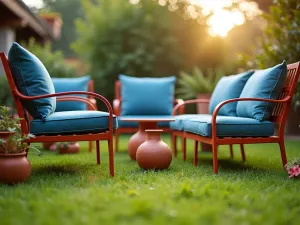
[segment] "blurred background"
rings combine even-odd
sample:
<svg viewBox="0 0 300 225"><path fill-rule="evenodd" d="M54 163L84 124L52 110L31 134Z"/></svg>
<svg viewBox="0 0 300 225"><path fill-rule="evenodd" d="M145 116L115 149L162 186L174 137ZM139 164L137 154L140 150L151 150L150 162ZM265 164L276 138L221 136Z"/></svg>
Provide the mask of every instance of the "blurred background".
<svg viewBox="0 0 300 225"><path fill-rule="evenodd" d="M300 60L300 5L299 0L22 0L1 0L0 5L0 51L7 52L12 42L17 41L40 58L45 65L52 77L74 77L88 74L92 76L95 82L95 91L112 101L114 97L114 84L120 74L142 77L158 77L176 75L178 79L176 95L184 99L195 98L197 94L211 93L220 76L235 74L251 68L256 69L261 69L273 66L286 60L289 64ZM5 76L0 76L0 105L11 105L12 103ZM291 113L293 124L299 116L300 88L298 88ZM4 72L1 67L0 74Z"/></svg>

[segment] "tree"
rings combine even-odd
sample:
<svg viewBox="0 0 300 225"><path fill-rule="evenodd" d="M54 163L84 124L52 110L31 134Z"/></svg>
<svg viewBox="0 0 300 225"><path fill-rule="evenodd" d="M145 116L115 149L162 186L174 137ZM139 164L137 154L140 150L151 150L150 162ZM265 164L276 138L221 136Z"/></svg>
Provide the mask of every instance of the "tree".
<svg viewBox="0 0 300 225"><path fill-rule="evenodd" d="M75 52L91 65L91 75L95 78L96 90L110 99L113 99L114 89L113 85L118 75L123 73L128 75L137 76L160 76L177 75L180 70L191 70L194 66L198 66L202 68L214 67L218 67L223 63L225 51L222 38L213 38L208 35L206 21L204 17L200 20L190 18L184 13L189 4L181 0L177 5L177 10L172 9L168 4L163 6L159 5L157 1L141 0L134 4L130 4L128 0L96 0L94 3L88 0L83 0L84 18L77 20L76 25L78 34L78 38L72 45Z"/></svg>
<svg viewBox="0 0 300 225"><path fill-rule="evenodd" d="M45 5L42 11L51 11L60 13L61 17L62 17L63 23L61 31L61 38L53 42L53 49L56 50L61 50L64 54L67 57L71 57L75 56L75 55L74 51L70 48L70 44L77 38L77 34L75 28L75 24L74 26L75 19L79 18L83 16L83 11L80 2L80 0L43 0Z"/></svg>

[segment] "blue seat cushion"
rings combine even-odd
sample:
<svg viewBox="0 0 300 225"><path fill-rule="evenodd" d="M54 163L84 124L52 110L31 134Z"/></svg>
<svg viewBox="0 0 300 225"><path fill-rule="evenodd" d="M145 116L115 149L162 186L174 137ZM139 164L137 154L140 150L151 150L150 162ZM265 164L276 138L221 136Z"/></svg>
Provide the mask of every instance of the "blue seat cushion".
<svg viewBox="0 0 300 225"><path fill-rule="evenodd" d="M176 120L171 122L170 123L170 128L173 130L182 131L183 129L183 123L186 119L198 117L201 114L184 114L180 115L177 115L173 117Z"/></svg>
<svg viewBox="0 0 300 225"><path fill-rule="evenodd" d="M82 76L84 77L68 78L52 78L52 81L54 85L55 91L57 93L61 92L76 91L88 91L88 85L90 80L90 76ZM56 105L56 112L66 111L87 110L87 106L85 103L76 101L64 101L62 102L57 102ZM82 97L88 97L85 95L76 95ZM70 96L72 95L67 95Z"/></svg>
<svg viewBox="0 0 300 225"><path fill-rule="evenodd" d="M274 124L269 121L263 121L261 122L255 119L251 118L236 117L224 116L217 116L217 136L222 137L259 137L272 136L274 133ZM203 114L198 116L197 118L192 118L184 120L183 127L183 131L197 134L202 136L211 137L212 133L212 126L211 124L212 116L207 114Z"/></svg>
<svg viewBox="0 0 300 225"><path fill-rule="evenodd" d="M35 96L49 94L54 94L55 92L53 84L47 70L42 63L37 57L21 46L17 43L13 43L8 53L8 59L13 78L18 89L23 95L30 96ZM46 98L30 101L22 101L23 105L32 117L44 120L52 113L55 111L56 105L56 97Z"/></svg>
<svg viewBox="0 0 300 225"><path fill-rule="evenodd" d="M138 128L138 122L133 122L123 121L120 119L125 118L144 118L169 118L172 116L160 115L162 116L156 115L149 115L151 116L143 115L139 116L131 115L133 116L127 115L129 116L119 116L118 119L118 127L121 128ZM158 122L158 127L161 128L169 128L170 124L169 122Z"/></svg>
<svg viewBox="0 0 300 225"><path fill-rule="evenodd" d="M246 84L239 98L258 98L273 99L277 99L282 91L287 75L287 65L285 61L282 63L277 65L271 68L263 70L256 71L249 79ZM240 117L245 117L254 118L260 121L264 120L268 120L272 111L274 104L265 102L251 101L241 101L237 103L237 115Z"/></svg>
<svg viewBox="0 0 300 225"><path fill-rule="evenodd" d="M213 92L210 100L209 109L209 113L212 114L217 105L223 101L235 98L239 98L247 81L254 72L255 71L251 70L237 75L225 76L220 79L215 88ZM219 110L218 115L231 116L236 116L236 110L237 102L233 102L225 105Z"/></svg>
<svg viewBox="0 0 300 225"><path fill-rule="evenodd" d="M174 76L161 78L143 78L131 77L123 75L118 75L121 83L121 96L122 100L121 109L121 115L171 115L172 113L174 98L174 86L176 79Z"/></svg>
<svg viewBox="0 0 300 225"><path fill-rule="evenodd" d="M103 132L108 130L109 116L108 112L94 111L67 111L65 112L56 112L48 116L45 121L39 119L35 119L30 122L30 132L35 135L42 135L75 134L98 133ZM114 124L113 126L115 130L117 127L117 119L114 115Z"/></svg>

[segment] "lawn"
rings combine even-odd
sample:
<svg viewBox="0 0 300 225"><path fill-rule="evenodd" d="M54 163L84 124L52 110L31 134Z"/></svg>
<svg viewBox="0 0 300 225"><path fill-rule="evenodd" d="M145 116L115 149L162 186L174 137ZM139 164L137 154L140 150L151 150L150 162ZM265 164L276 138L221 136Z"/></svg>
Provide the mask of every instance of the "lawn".
<svg viewBox="0 0 300 225"><path fill-rule="evenodd" d="M82 143L81 153L74 155L59 155L55 152L43 151L43 157L38 157L32 152L29 157L32 164L33 171L30 180L26 184L12 186L0 185L0 224L24 225L62 224L66 225L87 224L136 224L140 225L147 224L263 224L275 225L280 224L299 224L300 216L300 180L289 180L282 168L279 149L276 144L254 145L246 145L247 162L242 164L239 149L235 146L235 159L230 161L228 146L220 147L220 169L218 175L213 175L211 153L199 153L199 165L195 168L192 164L192 142L188 142L188 161L182 162L180 154L172 163L168 170L156 172L140 170L136 162L130 160L126 152L128 136L122 136L120 147L121 152L115 154L116 177L110 178L108 170L108 162L106 143L101 143L102 150L101 155L102 159L101 166L96 166L95 152L91 153L87 152L87 143ZM287 140L286 144L288 160L300 155L300 142ZM164 135L164 140L168 143L169 137Z"/></svg>

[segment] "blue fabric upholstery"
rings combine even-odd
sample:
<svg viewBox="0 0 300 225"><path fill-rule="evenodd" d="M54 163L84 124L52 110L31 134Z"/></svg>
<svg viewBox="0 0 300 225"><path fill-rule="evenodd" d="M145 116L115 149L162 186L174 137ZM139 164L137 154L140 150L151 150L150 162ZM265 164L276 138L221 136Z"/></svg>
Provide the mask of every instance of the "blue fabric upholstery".
<svg viewBox="0 0 300 225"><path fill-rule="evenodd" d="M88 91L88 84L90 80L90 76L82 76L84 77L68 78L52 78L52 81L54 85L55 91L57 93L61 92L76 91ZM56 105L56 112L66 111L87 110L87 106L85 103L76 101L65 101L63 102L57 102ZM85 95L78 95L82 97L88 97Z"/></svg>
<svg viewBox="0 0 300 225"><path fill-rule="evenodd" d="M258 98L277 99L281 92L285 82L287 75L287 65L285 61L282 63L268 69L262 70L256 72L250 77L245 86L239 98ZM270 103L254 101L241 101L237 103L237 115L241 117L245 117L254 118L260 121L264 120L268 120L271 112L274 105Z"/></svg>
<svg viewBox="0 0 300 225"><path fill-rule="evenodd" d="M171 122L170 123L170 128L173 130L182 131L183 129L183 124L186 119L195 118L196 118L201 114L183 114L181 115L177 115L173 117L176 120Z"/></svg>
<svg viewBox="0 0 300 225"><path fill-rule="evenodd" d="M209 113L212 114L216 106L223 101L235 98L239 98L247 81L254 72L255 71L251 70L237 75L225 76L220 79L215 88L213 92L210 100L209 109ZM223 106L218 113L218 115L231 116L236 116L236 110L237 102L232 102L234 103L230 103Z"/></svg>
<svg viewBox="0 0 300 225"><path fill-rule="evenodd" d="M68 111L64 112L56 112L48 116L45 121L39 119L35 119L30 122L30 131L32 134L39 135L45 134L49 135L68 134L75 134L96 133L103 132L108 130L109 116L108 112L94 111ZM117 129L117 119L114 115L114 128Z"/></svg>
<svg viewBox="0 0 300 225"><path fill-rule="evenodd" d="M263 121L261 122L255 119L249 118L238 117L224 116L217 116L217 136L222 137L222 136L227 137L253 137L272 136L274 133L274 124L269 121ZM197 118L192 118L184 120L183 125L183 131L198 134L204 136L211 137L212 133L212 128L211 124L212 116L207 114L203 114L198 116Z"/></svg>
<svg viewBox="0 0 300 225"><path fill-rule="evenodd" d="M18 89L23 95L30 96L35 96L47 94L54 94L55 92L53 84L47 70L42 63L37 57L21 46L17 43L13 43L9 51L8 55L8 59L13 78ZM24 106L29 113L34 118L45 120L47 116L54 112L56 107L56 97L46 98L30 101L23 101Z"/></svg>
<svg viewBox="0 0 300 225"><path fill-rule="evenodd" d="M173 107L174 95L174 85L177 78L173 76L171 77L157 78L139 78L120 75L119 78L121 82L121 96L122 100L121 109L121 115L171 115Z"/></svg>
<svg viewBox="0 0 300 225"><path fill-rule="evenodd" d="M118 127L121 128L138 128L138 122L133 122L121 121L122 118L133 118L131 117L138 118L170 118L170 116L162 115L163 116L158 116L152 115L148 116L144 115L139 115L141 116L119 116L118 119ZM169 122L158 122L158 127L161 128L169 128L170 124Z"/></svg>

